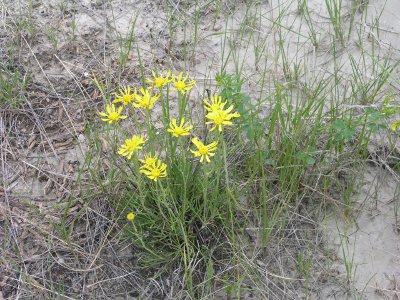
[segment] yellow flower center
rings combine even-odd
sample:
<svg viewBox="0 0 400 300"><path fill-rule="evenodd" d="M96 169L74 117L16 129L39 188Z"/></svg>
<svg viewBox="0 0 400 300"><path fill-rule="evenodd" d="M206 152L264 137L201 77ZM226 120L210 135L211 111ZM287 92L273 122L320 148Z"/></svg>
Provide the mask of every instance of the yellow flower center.
<svg viewBox="0 0 400 300"><path fill-rule="evenodd" d="M199 153L202 155L204 155L208 154L209 150L206 146L200 146L199 149Z"/></svg>
<svg viewBox="0 0 400 300"><path fill-rule="evenodd" d="M214 119L214 123L217 125L221 125L225 119L226 117L225 113L223 112L218 112Z"/></svg>
<svg viewBox="0 0 400 300"><path fill-rule="evenodd" d="M177 135L180 135L184 133L186 131L181 127L176 127L174 130Z"/></svg>
<svg viewBox="0 0 400 300"><path fill-rule="evenodd" d="M154 158L150 157L145 159L145 164L148 165L153 165L154 164L156 160Z"/></svg>
<svg viewBox="0 0 400 300"><path fill-rule="evenodd" d="M180 91L183 90L186 86L186 84L182 81L177 81L179 82L175 82L175 87L178 88L176 89Z"/></svg>
<svg viewBox="0 0 400 300"><path fill-rule="evenodd" d="M156 178L160 176L161 172L161 170L157 168L154 168L153 170L152 168L151 175Z"/></svg>
<svg viewBox="0 0 400 300"><path fill-rule="evenodd" d="M136 150L137 150L138 145L138 141L136 140L132 141L128 141L127 143L127 147L126 147L128 151L133 152Z"/></svg>
<svg viewBox="0 0 400 300"><path fill-rule="evenodd" d="M125 94L122 99L124 104L129 104L131 101L131 95L127 94Z"/></svg>
<svg viewBox="0 0 400 300"><path fill-rule="evenodd" d="M111 112L110 114L109 112L108 118L111 120L115 121L119 120L119 114L116 112Z"/></svg>
<svg viewBox="0 0 400 300"><path fill-rule="evenodd" d="M141 106L144 108L148 108L150 105L150 95L147 94L142 97Z"/></svg>
<svg viewBox="0 0 400 300"><path fill-rule="evenodd" d="M163 86L165 83L165 79L163 78L156 78L155 81L154 80L156 86L159 87Z"/></svg>

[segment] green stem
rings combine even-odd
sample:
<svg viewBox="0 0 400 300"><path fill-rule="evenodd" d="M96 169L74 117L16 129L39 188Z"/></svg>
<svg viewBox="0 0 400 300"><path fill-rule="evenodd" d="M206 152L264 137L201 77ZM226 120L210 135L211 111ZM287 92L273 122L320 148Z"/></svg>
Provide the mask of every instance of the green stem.
<svg viewBox="0 0 400 300"><path fill-rule="evenodd" d="M222 135L218 135L222 143L223 153L223 162L224 166L225 182L227 194L227 198L229 213L231 224L231 229L233 244L235 240L234 234L235 222L235 215L236 203L235 198L232 192L230 187L229 176L227 158L227 148L225 140L224 140Z"/></svg>
<svg viewBox="0 0 400 300"><path fill-rule="evenodd" d="M208 190L209 180L208 176L209 170L208 166L205 164L204 163L203 170L204 176L203 181L204 185L203 186L203 204L202 202L203 208L203 222L206 222L207 218L207 209L209 209L208 200Z"/></svg>

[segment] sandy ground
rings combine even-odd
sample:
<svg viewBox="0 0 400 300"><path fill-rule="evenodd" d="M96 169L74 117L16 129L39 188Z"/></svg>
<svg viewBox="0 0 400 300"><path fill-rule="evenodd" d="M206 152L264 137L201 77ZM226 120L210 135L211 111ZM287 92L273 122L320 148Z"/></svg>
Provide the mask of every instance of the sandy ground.
<svg viewBox="0 0 400 300"><path fill-rule="evenodd" d="M400 250L399 221L398 211L400 195L400 185L399 176L383 169L381 165L366 168L361 175L364 182L354 196L356 212L353 219L347 220L341 216L332 214L327 217L324 230L330 245L335 249L340 261L335 263L340 275L349 280L358 295L357 299L400 299ZM372 4L377 12L385 4L385 8L382 12L382 18L379 26L383 29L380 41L384 47L392 47L397 50L397 56L400 48L399 28L400 24L400 17L396 12L400 11L400 1L375 1ZM344 299L348 298L339 292L328 299ZM352 266L352 270L346 272L346 263ZM381 144L375 141L375 146ZM372 18L369 22L374 22Z"/></svg>
<svg viewBox="0 0 400 300"><path fill-rule="evenodd" d="M215 7L207 6L205 0L196 3L204 7L200 19L198 43L186 66L184 58L185 33L179 29L171 42L167 32L167 15L161 1L56 1L1 1L1 60L12 68L18 69L22 77L30 76L30 83L24 96L25 110L0 110L0 125L2 136L6 136L1 156L4 187L0 188L0 235L2 246L0 262L0 299L17 299L28 295L30 290L24 290L19 268L32 275L30 279L31 285L45 287L33 289L38 297L50 287L50 281L65 281L69 293L91 294L94 289L107 289L103 294L125 299L133 298L140 285L145 292L163 290L152 278L131 273L135 257L126 245L116 245L108 240L110 221L105 217L109 209L100 201L86 208L77 180L78 171L83 164L90 145L85 127L85 118L92 118L96 110L102 108L102 99L90 80L93 75L103 77L109 70L113 83L117 82L118 38L129 35L132 22L136 17L135 38L147 73L155 66L161 70L168 64L175 70L189 69L198 84L198 90L209 83L205 80L216 73L221 65L223 29L229 28L229 47L235 47L246 81L244 88L250 95L258 95L261 63L255 52L245 46L244 39L235 33L243 22L244 4L227 2L223 12L232 16L227 21L223 15L214 20ZM397 213L399 205L399 177L380 166L371 166L361 175L366 179L355 196L355 218L329 213L321 226L316 221L303 230L312 233L311 241L316 231L324 232L324 244L316 243L321 252L332 250L336 256L330 269L332 274L323 285L307 295L300 291L301 283L292 285L296 293L277 292L271 299L302 299L400 299L400 231ZM313 0L308 2L316 23L320 47L317 52L308 39L306 26L298 19L296 4L283 1L287 9L283 23L288 29L285 39L289 61L307 66L301 73L301 80L306 81L320 72L333 70L327 26L327 11L322 1ZM396 0L370 0L370 13L365 21L357 20L364 29L364 40L377 39L381 58L390 55L393 63L400 58L400 2ZM276 43L272 20L278 15L279 5L274 0L260 3L260 22L257 26L258 43L268 54L265 69L283 78L283 69L275 67ZM53 229L53 225L59 222L71 194L75 196L68 217L70 225L78 211L85 210L82 229L92 228L92 235L87 237L80 236L79 227L72 238L78 251L72 251L70 245L60 241ZM121 82L134 84L139 82L139 58L136 50L128 53L128 65L122 73ZM350 54L358 59L360 51L355 42L351 40L343 51L341 76L347 77L352 70L348 59ZM170 6L176 17L190 19L194 15L186 15L176 2ZM379 37L370 27L380 14ZM377 144L370 150L379 153L386 142L377 138ZM250 296L248 292L244 298L262 299L265 295L255 292ZM351 274L346 273L345 262L351 260L353 267ZM396 70L397 81L392 82L393 90L399 91L398 70ZM315 274L315 286L321 284L322 277ZM189 22L187 34L192 35L193 23ZM214 294L224 300L224 290ZM18 23L22 14L27 23L22 25ZM44 261L52 266L49 271L43 267ZM232 72L235 66L231 61L227 69ZM93 186L86 186L89 193L97 189ZM82 179L88 178L87 170L83 170ZM81 270L88 275L75 277ZM369 76L377 75L369 68ZM92 221L99 214L100 220ZM260 266L268 269L261 261Z"/></svg>
<svg viewBox="0 0 400 300"><path fill-rule="evenodd" d="M338 276L342 276L351 282L351 286L360 294L359 299L397 299L400 295L400 246L398 209L399 205L399 182L389 172L376 167L368 167L363 174L364 182L355 196L355 214L354 219L347 220L342 216L328 215L323 226L328 243L335 251L339 259L334 265L339 272ZM335 299L347 299L344 295L337 293ZM349 267L346 272L346 263Z"/></svg>

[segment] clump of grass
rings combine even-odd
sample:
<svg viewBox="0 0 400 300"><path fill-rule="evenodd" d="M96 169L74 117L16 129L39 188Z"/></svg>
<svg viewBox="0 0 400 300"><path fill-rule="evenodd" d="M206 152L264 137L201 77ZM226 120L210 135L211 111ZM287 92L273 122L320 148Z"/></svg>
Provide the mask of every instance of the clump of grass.
<svg viewBox="0 0 400 300"><path fill-rule="evenodd" d="M334 30L334 34L337 40L339 40L342 46L345 46L345 34L343 26L343 5L342 0L325 0L325 2L329 17L332 24Z"/></svg>
<svg viewBox="0 0 400 300"><path fill-rule="evenodd" d="M183 264L185 284L189 289L193 287L192 282L199 270L206 267L203 263L197 264L207 257L211 257L213 249L222 242L212 237L215 230L223 235L228 235L234 232L235 217L237 201L236 190L231 184L231 170L227 160L231 145L227 142L224 133L240 119L240 114L235 111L235 106L226 95L212 95L200 101L204 106L204 115L198 126L193 127L195 121L188 105L191 90L196 83L182 73L173 76L169 71L165 76L153 72L153 78L146 78L147 88L122 87L114 96L113 103L108 103L104 112L100 112L102 120L106 122L105 131L113 153L110 157L121 180L114 183L120 185L119 199L114 203L122 218L127 217L124 233L126 237L132 239L136 247L143 250L139 265L148 268ZM121 123L128 118L133 121L127 130ZM157 108L162 111L159 115L155 112Z"/></svg>
<svg viewBox="0 0 400 300"><path fill-rule="evenodd" d="M0 64L0 107L16 108L24 103L23 96L25 92L28 81L28 76L21 77L20 71L12 66L12 64Z"/></svg>

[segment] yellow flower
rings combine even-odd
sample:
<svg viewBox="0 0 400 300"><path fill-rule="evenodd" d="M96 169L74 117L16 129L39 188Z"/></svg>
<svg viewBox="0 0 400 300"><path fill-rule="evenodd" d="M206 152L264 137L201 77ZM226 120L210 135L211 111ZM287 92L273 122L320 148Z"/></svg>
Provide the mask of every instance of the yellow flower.
<svg viewBox="0 0 400 300"><path fill-rule="evenodd" d="M188 80L188 76L190 75L185 75L187 76L183 77L183 72L181 72L178 77L174 76L173 77L173 83L176 90L181 93L185 95L186 91L190 91L193 87L196 82L194 81L196 80Z"/></svg>
<svg viewBox="0 0 400 300"><path fill-rule="evenodd" d="M128 216L126 216L129 221L133 221L135 217L134 213L131 212L126 215Z"/></svg>
<svg viewBox="0 0 400 300"><path fill-rule="evenodd" d="M124 144L119 148L118 154L125 156L129 159L131 158L134 153L143 148L142 147L141 145L145 143L145 138L142 136L132 135L134 136L130 139L126 139Z"/></svg>
<svg viewBox="0 0 400 300"><path fill-rule="evenodd" d="M170 127L166 130L169 132L175 137L184 136L190 135L190 131L193 127L194 126L185 124L185 118L182 118L179 126L177 125L177 121L174 117L168 126ZM188 127L183 127L186 125Z"/></svg>
<svg viewBox="0 0 400 300"><path fill-rule="evenodd" d="M215 96L210 96L211 103L205 99L203 100L204 104L204 108L209 112L213 112L218 110L222 110L226 104L228 102L222 102L222 96L214 95Z"/></svg>
<svg viewBox="0 0 400 300"><path fill-rule="evenodd" d="M228 109L224 110L224 109L217 110L209 113L205 116L206 118L212 120L205 123L208 124L214 124L214 126L209 130L212 131L218 127L219 131L221 132L223 128L224 125L232 125L231 119L234 118L240 117L240 114L236 112L232 113L230 112L234 109L232 104Z"/></svg>
<svg viewBox="0 0 400 300"><path fill-rule="evenodd" d="M142 95L136 95L135 100L135 101L133 104L135 107L140 108L151 110L153 108L154 104L158 99L160 96L160 94L157 94L153 96L150 90L141 88L140 91Z"/></svg>
<svg viewBox="0 0 400 300"><path fill-rule="evenodd" d="M167 176L167 165L160 160L158 159L151 165L146 165L148 164L143 165L140 169L140 173L141 173L145 174L148 178L152 180L157 181L158 178L162 178Z"/></svg>
<svg viewBox="0 0 400 300"><path fill-rule="evenodd" d="M200 141L196 138L192 138L193 145L194 143L197 148L197 150L193 150L191 149L189 150L193 153L195 157L199 157L200 155L200 162L203 163L205 158L207 162L210 162L209 156L214 156L217 149L217 147L216 147L218 143L217 141L213 142L208 145L205 145Z"/></svg>
<svg viewBox="0 0 400 300"><path fill-rule="evenodd" d="M147 78L146 81L156 87L160 88L166 85L173 80L172 79L171 77L170 79L171 73L169 70L164 78L161 74L158 77L157 75L153 70L152 73L154 80Z"/></svg>
<svg viewBox="0 0 400 300"><path fill-rule="evenodd" d="M395 131L399 129L400 129L400 121L397 121L391 124L391 126L392 130Z"/></svg>
<svg viewBox="0 0 400 300"><path fill-rule="evenodd" d="M116 99L112 102L117 103L122 103L123 105L127 105L131 103L135 98L136 94L136 88L133 93L131 93L131 89L128 85L126 88L126 86L122 88L124 89L119 89L119 94L115 93L115 97Z"/></svg>
<svg viewBox="0 0 400 300"><path fill-rule="evenodd" d="M156 153L153 157L150 153L149 155L145 154L144 157L144 159L139 159L139 161L145 165L151 165L155 164L158 158L157 154Z"/></svg>
<svg viewBox="0 0 400 300"><path fill-rule="evenodd" d="M118 109L118 112L116 109L114 104L111 105L107 104L106 107L106 112L99 112L99 115L103 117L102 120L109 123L110 124L121 119L124 119L128 116L122 116L120 115L122 111L123 107L121 105Z"/></svg>

